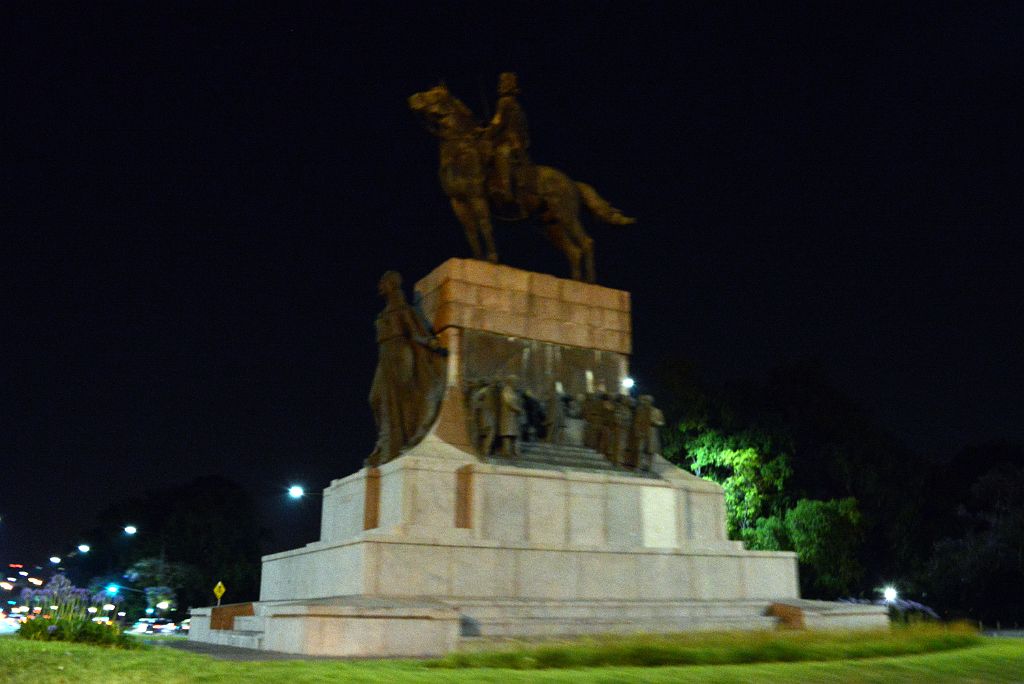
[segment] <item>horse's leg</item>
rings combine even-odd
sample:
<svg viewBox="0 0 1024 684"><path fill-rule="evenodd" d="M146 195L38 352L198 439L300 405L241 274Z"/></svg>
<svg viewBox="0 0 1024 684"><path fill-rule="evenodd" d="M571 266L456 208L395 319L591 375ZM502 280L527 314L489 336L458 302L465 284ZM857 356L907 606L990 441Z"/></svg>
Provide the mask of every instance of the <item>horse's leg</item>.
<svg viewBox="0 0 1024 684"><path fill-rule="evenodd" d="M498 257L493 237L493 229L490 217L490 209L485 197L473 197L470 201L474 213L477 219L477 225L479 232L483 239L487 260L493 263L498 263Z"/></svg>
<svg viewBox="0 0 1024 684"><path fill-rule="evenodd" d="M483 258L477 233L478 227L478 220L473 207L469 202L452 197L450 200L452 208L463 227L474 258L480 260ZM493 252L493 245L489 245L490 248ZM490 240L489 234L487 239Z"/></svg>
<svg viewBox="0 0 1024 684"><path fill-rule="evenodd" d="M581 251L573 241L569 238L564 221L556 217L550 217L547 222L547 236L549 240L558 250L563 252L569 263L572 279L577 280L581 280L580 264Z"/></svg>
<svg viewBox="0 0 1024 684"><path fill-rule="evenodd" d="M563 220L567 238L577 249L578 253L583 257L586 282L593 283L596 279L594 260L594 241L586 232L578 217L578 206L576 211L571 213L569 217Z"/></svg>
<svg viewBox="0 0 1024 684"><path fill-rule="evenodd" d="M583 249L583 253L585 262L586 276L586 281L590 283L596 282L596 276L593 239L587 236Z"/></svg>

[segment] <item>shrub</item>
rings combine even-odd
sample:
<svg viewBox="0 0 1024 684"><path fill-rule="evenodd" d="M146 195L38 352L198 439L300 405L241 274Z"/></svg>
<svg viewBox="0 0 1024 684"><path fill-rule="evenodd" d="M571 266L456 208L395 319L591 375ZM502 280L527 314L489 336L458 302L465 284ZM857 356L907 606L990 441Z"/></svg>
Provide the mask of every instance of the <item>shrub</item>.
<svg viewBox="0 0 1024 684"><path fill-rule="evenodd" d="M22 624L18 632L20 637L31 640L60 641L70 641L128 648L136 647L138 643L133 641L114 623L103 624L92 621L89 609L95 604L108 602L112 599L104 595L91 596L88 590L74 587L63 575L57 574L42 590L25 589L22 594L24 604L36 609L36 617Z"/></svg>

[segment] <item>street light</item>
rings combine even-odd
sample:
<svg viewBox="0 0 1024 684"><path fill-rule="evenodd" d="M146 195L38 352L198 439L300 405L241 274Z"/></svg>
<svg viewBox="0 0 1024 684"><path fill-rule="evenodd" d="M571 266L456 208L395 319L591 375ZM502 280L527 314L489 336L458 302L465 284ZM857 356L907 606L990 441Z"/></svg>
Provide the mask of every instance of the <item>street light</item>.
<svg viewBox="0 0 1024 684"><path fill-rule="evenodd" d="M303 487L296 485L292 485L288 490L288 494L291 498L296 499L302 498L305 494Z"/></svg>
<svg viewBox="0 0 1024 684"><path fill-rule="evenodd" d="M91 547L87 544L82 544L78 545L77 550L78 548L78 551L84 554L84 553L88 553L91 549Z"/></svg>
<svg viewBox="0 0 1024 684"><path fill-rule="evenodd" d="M898 596L898 592L895 588L891 586L886 586L883 591L883 597L887 603L891 603L896 600Z"/></svg>
<svg viewBox="0 0 1024 684"><path fill-rule="evenodd" d="M622 378L621 384L622 388L628 392L630 390L635 386L635 380L631 377L627 376Z"/></svg>
<svg viewBox="0 0 1024 684"><path fill-rule="evenodd" d="M56 556L52 556L48 559L52 564L59 565L61 561L61 558Z"/></svg>
<svg viewBox="0 0 1024 684"><path fill-rule="evenodd" d="M130 536L136 534L138 530L134 525L126 525L123 529L125 534Z"/></svg>
<svg viewBox="0 0 1024 684"><path fill-rule="evenodd" d="M117 594L119 589L118 585L115 584L111 584L106 587L106 591L108 594L115 595Z"/></svg>

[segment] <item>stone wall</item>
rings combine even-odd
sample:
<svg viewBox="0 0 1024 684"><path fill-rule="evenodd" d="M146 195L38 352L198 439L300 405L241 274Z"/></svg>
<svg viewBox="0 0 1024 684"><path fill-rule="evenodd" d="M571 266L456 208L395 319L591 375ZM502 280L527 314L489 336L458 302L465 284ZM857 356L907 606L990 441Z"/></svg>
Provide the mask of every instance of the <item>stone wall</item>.
<svg viewBox="0 0 1024 684"><path fill-rule="evenodd" d="M438 332L452 326L588 349L627 354L631 352L630 296L628 292L470 259L449 259L417 283L414 290L421 295L424 310Z"/></svg>

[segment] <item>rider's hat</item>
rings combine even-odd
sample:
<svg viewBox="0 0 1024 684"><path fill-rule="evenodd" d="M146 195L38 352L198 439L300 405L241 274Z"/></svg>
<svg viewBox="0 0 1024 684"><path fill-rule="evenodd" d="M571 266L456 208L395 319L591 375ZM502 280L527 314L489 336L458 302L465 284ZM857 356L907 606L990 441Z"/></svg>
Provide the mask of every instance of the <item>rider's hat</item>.
<svg viewBox="0 0 1024 684"><path fill-rule="evenodd" d="M514 95L519 94L519 91L516 74L512 72L504 72L500 74L499 79L498 92L500 96L509 95Z"/></svg>

